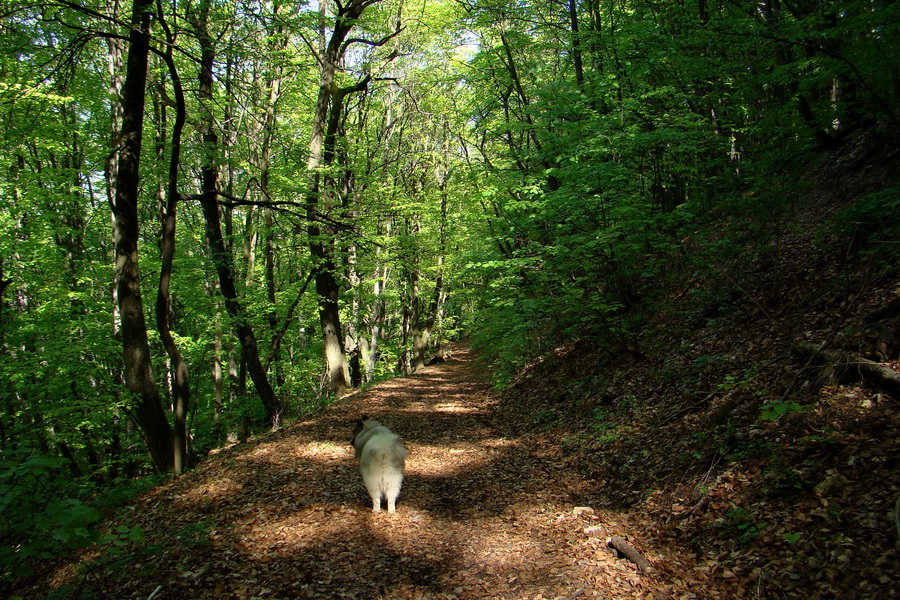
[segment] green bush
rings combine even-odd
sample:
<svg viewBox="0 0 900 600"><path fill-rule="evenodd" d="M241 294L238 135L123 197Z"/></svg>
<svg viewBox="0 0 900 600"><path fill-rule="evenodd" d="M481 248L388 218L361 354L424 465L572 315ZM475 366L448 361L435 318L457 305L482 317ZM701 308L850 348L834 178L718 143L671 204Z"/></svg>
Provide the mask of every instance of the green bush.
<svg viewBox="0 0 900 600"><path fill-rule="evenodd" d="M900 233L900 186L894 186L862 197L853 204L836 215L835 222L837 233L849 238L853 247L861 249L877 239L893 237Z"/></svg>
<svg viewBox="0 0 900 600"><path fill-rule="evenodd" d="M40 562L75 548L89 545L101 539L100 532L92 526L100 520L100 513L76 497L77 490L61 476L62 460L29 450L4 451L0 458L0 582L9 582L12 578L34 574Z"/></svg>

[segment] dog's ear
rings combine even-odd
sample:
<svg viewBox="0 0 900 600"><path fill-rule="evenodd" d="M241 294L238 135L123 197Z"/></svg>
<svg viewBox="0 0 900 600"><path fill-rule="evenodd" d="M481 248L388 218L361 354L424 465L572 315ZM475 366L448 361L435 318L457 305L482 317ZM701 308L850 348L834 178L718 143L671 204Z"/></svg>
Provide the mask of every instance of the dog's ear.
<svg viewBox="0 0 900 600"><path fill-rule="evenodd" d="M354 427L353 436L350 443L355 445L355 441L358 434L363 430L365 426L364 424L368 417L369 416L365 415L363 417L356 420L353 424Z"/></svg>

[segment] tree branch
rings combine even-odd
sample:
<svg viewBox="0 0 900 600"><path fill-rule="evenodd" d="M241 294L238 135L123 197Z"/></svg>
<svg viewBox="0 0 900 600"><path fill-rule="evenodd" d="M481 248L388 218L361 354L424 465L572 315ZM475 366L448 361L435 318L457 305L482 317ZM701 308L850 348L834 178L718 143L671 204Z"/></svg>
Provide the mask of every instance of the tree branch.
<svg viewBox="0 0 900 600"><path fill-rule="evenodd" d="M399 27L397 30L377 41L369 40L362 38L347 38L342 45L342 50L346 50L351 44L358 43L374 47L380 47L384 45L393 38L400 34L406 27ZM392 60L392 58L388 60Z"/></svg>

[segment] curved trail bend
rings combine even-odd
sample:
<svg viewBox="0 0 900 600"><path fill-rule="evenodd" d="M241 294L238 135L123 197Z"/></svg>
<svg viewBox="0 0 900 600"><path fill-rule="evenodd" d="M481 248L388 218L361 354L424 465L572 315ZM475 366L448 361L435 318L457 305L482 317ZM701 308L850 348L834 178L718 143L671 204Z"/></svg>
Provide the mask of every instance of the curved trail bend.
<svg viewBox="0 0 900 600"><path fill-rule="evenodd" d="M578 476L564 469L557 449L537 436L512 437L485 376L475 366L473 353L458 345L450 359L412 376L389 381L351 395L313 417L243 446L236 446L205 462L200 468L140 499L133 521L146 529L146 544L158 551L106 579L86 583L114 598L146 598L160 585L159 598L280 598L398 598L523 599L554 598L665 598L687 591L675 582L661 555L635 542L662 569L651 575L640 575L632 563L612 556L604 549L606 536L633 533L624 515L595 510L578 511L570 493L579 483ZM354 418L369 414L397 431L409 451L405 481L395 515L373 514L349 443Z"/></svg>

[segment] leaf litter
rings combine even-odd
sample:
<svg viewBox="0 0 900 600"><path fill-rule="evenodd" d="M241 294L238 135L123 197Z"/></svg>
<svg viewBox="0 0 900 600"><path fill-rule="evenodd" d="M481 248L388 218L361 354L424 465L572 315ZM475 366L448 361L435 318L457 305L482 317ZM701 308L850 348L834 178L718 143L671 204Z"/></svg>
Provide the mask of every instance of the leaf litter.
<svg viewBox="0 0 900 600"><path fill-rule="evenodd" d="M95 566L80 570L62 569L34 595L45 596L48 586L97 597L146 599L156 591L156 598L228 599L285 598L411 599L674 598L689 594L696 582L674 567L692 562L689 551L682 556L648 545L640 534L641 522L626 513L574 505L571 492L580 480L547 435L516 435L472 352L463 345L455 345L451 359L408 377L392 380L352 394L312 418L219 452L197 469L139 498L129 511L128 523L143 528L145 540L114 564L95 557ZM409 451L404 485L395 516L372 513L349 442L353 419L368 413L396 431ZM633 563L615 556L606 548L606 533L628 538L650 561L664 566L660 573L641 574Z"/></svg>

